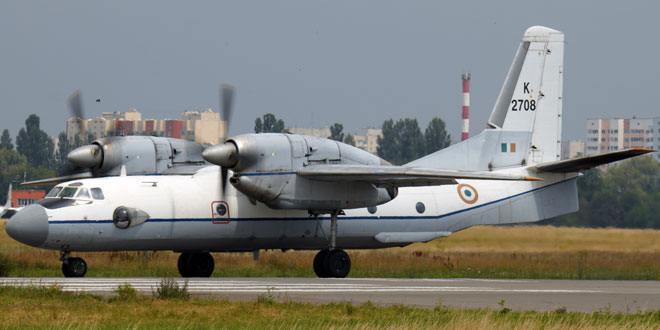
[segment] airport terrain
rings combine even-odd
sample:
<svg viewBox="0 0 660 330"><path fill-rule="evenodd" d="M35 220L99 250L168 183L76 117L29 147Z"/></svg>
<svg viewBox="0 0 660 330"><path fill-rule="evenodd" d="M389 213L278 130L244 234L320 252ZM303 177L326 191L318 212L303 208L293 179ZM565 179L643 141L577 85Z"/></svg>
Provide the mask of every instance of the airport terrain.
<svg viewBox="0 0 660 330"><path fill-rule="evenodd" d="M354 261L350 277L395 278L475 278L633 280L660 280L660 231L654 230L619 229L594 229L540 226L523 226L489 227L484 226L471 228L428 243L414 244L408 247L369 251L351 251ZM251 253L214 253L217 265L213 277L315 277L310 267L315 252L301 251L262 251L260 259L255 261ZM91 266L87 276L101 277L179 277L176 267L177 254L170 252L99 252L75 254L86 258ZM23 277L60 277L61 273L58 252L38 249L21 244L8 237L4 230L4 222L0 222L0 258L6 259L4 276Z"/></svg>

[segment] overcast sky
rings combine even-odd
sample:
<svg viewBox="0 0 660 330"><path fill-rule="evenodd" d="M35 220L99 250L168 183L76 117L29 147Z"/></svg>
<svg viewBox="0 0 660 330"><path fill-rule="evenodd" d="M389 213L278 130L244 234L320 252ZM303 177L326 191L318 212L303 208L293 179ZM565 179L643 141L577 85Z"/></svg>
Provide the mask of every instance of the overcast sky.
<svg viewBox="0 0 660 330"><path fill-rule="evenodd" d="M218 86L223 82L234 84L238 92L229 135L252 132L255 118L270 111L291 126L321 126L342 122L347 132L359 132L362 127L377 126L389 118L417 117L423 129L431 118L437 115L446 121L453 138L461 136L461 72L471 71L471 135L483 129L525 28L539 24L563 31L566 35L564 87L564 139L584 139L587 117L660 117L657 104L660 69L660 29L656 21L660 5L654 1L396 1L16 1L0 0L0 129L8 128L14 137L30 113L39 114L43 129L53 136L64 130L69 111L65 100L75 89L82 89L87 118L99 116L103 111L124 111L136 107L145 118L179 118L182 110L218 109Z"/></svg>

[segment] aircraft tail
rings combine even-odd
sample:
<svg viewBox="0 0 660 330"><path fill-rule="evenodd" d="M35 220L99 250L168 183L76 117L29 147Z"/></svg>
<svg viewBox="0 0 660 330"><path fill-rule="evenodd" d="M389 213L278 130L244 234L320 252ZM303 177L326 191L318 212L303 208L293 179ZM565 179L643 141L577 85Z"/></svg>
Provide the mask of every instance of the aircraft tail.
<svg viewBox="0 0 660 330"><path fill-rule="evenodd" d="M564 43L564 34L559 31L539 26L529 27L525 32L495 104L485 130L476 136L412 162L406 165L424 167L481 171L515 167L557 161L560 156Z"/></svg>
<svg viewBox="0 0 660 330"><path fill-rule="evenodd" d="M12 183L9 183L7 195L7 200L5 205L3 206L6 208L11 208L12 192Z"/></svg>

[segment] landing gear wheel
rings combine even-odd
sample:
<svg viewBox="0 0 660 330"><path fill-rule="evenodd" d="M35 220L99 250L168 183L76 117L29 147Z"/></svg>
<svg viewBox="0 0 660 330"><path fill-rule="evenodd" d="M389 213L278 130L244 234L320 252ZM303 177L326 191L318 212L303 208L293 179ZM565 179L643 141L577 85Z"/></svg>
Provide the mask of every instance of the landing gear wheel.
<svg viewBox="0 0 660 330"><path fill-rule="evenodd" d="M340 249L335 249L328 252L324 259L324 267L327 272L328 277L341 278L345 278L349 274L351 266L350 258L346 252Z"/></svg>
<svg viewBox="0 0 660 330"><path fill-rule="evenodd" d="M313 268L316 275L320 278L324 278L329 277L328 273L325 267L324 266L324 261L325 257L329 251L330 250L320 250L316 255L313 262Z"/></svg>
<svg viewBox="0 0 660 330"><path fill-rule="evenodd" d="M214 268L214 260L210 253L207 252L203 253L182 253L178 260L178 270L182 277L210 277L213 272Z"/></svg>
<svg viewBox="0 0 660 330"><path fill-rule="evenodd" d="M65 260L62 264L62 271L65 277L82 277L86 274L87 268L86 262L81 258L69 258Z"/></svg>
<svg viewBox="0 0 660 330"><path fill-rule="evenodd" d="M315 256L313 264L314 270L316 274L319 278L344 278L349 274L351 266L350 258L346 252L340 249L336 249L334 250L322 250Z"/></svg>
<svg viewBox="0 0 660 330"><path fill-rule="evenodd" d="M183 252L185 253L181 253L178 259L178 264L177 262L178 270L179 272L182 277L190 277L190 276L187 271L187 267L189 258L191 254L192 253L187 253Z"/></svg>

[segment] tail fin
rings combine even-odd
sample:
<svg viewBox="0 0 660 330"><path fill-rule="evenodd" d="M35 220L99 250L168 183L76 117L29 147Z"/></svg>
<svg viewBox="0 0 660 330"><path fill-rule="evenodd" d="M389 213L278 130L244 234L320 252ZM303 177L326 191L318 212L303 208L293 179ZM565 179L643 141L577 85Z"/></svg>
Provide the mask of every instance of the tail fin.
<svg viewBox="0 0 660 330"><path fill-rule="evenodd" d="M536 26L528 28L525 32L496 102L485 130L479 135L410 163L409 166L440 167L445 169L488 170L548 162L558 160L560 153L564 43L564 33L545 27Z"/></svg>
<svg viewBox="0 0 660 330"><path fill-rule="evenodd" d="M11 207L12 193L12 183L9 183L7 195L7 199L6 203L4 207L6 208L10 208Z"/></svg>

